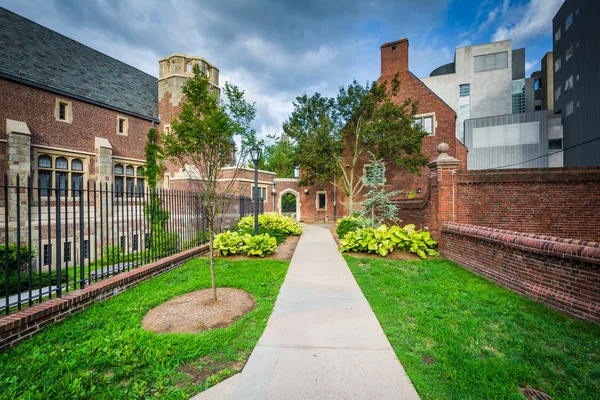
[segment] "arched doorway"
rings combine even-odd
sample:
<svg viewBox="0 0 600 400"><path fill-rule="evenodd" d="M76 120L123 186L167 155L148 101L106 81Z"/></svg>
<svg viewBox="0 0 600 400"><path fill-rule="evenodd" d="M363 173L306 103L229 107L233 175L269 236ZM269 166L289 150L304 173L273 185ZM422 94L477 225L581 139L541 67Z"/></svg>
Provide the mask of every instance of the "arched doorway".
<svg viewBox="0 0 600 400"><path fill-rule="evenodd" d="M293 218L297 221L301 220L300 213L300 200L299 193L292 189L286 189L280 193L279 198L279 214L289 216Z"/></svg>

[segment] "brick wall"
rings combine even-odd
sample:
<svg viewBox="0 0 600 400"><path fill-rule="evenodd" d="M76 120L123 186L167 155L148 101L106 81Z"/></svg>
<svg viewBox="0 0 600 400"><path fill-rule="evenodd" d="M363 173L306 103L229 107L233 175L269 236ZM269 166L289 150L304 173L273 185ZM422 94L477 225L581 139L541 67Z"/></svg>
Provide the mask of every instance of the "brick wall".
<svg viewBox="0 0 600 400"><path fill-rule="evenodd" d="M0 318L0 353L8 349L40 332L44 327L58 322L77 312L81 311L96 303L110 298L142 282L173 269L204 252L208 249L208 245L203 245L138 268L134 270L120 274L88 286L84 289L71 292L63 297L50 300L2 318Z"/></svg>
<svg viewBox="0 0 600 400"><path fill-rule="evenodd" d="M7 80L0 78L0 92L11 95L0 96L0 139L6 139L6 119L26 122L31 132L31 144L95 153L95 137L107 138L113 147L113 156L144 159L144 149L147 133L151 125L151 121L124 114L105 108ZM56 121L55 116L55 104L57 98L72 102L72 124ZM128 136L117 135L117 115L125 116L128 120Z"/></svg>
<svg viewBox="0 0 600 400"><path fill-rule="evenodd" d="M530 169L491 171L457 171L455 177L455 222L525 232L543 234L576 239L600 241L600 168L572 168Z"/></svg>
<svg viewBox="0 0 600 400"><path fill-rule="evenodd" d="M497 284L574 317L594 322L600 324L600 243L568 239L460 224L448 223L443 225L442 255L468 269L493 281Z"/></svg>

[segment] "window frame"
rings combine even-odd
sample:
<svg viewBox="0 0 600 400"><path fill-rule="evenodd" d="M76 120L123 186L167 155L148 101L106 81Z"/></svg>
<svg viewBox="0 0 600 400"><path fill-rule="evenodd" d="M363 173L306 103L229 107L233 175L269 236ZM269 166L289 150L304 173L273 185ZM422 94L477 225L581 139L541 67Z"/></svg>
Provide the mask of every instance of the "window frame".
<svg viewBox="0 0 600 400"><path fill-rule="evenodd" d="M88 179L89 165L89 158L78 154L74 154L66 152L53 152L42 149L34 149L34 163L31 163L35 166L34 175L34 187L41 191L40 196L51 199L56 197L56 190L61 176L65 176L66 183L64 188L61 192L61 197L68 196L72 197L76 194L73 192L74 182L74 178L81 176L81 189L85 190ZM45 186L41 185L41 179L42 171L45 175L49 174L49 189ZM40 158L49 158L51 161L51 167L40 166ZM66 160L67 168L57 168L57 162L60 158ZM73 169L73 161L81 161L81 169Z"/></svg>
<svg viewBox="0 0 600 400"><path fill-rule="evenodd" d="M421 129L428 133L426 137L436 136L437 121L435 117L435 113L423 113L425 114L420 114L413 116L413 125L414 127L417 120L418 120L422 121L420 123ZM431 118L432 120L432 129L431 127L432 133L425 131L424 127L426 117L427 118Z"/></svg>
<svg viewBox="0 0 600 400"><path fill-rule="evenodd" d="M56 121L69 124L72 124L73 117L72 102L61 98L55 98L55 108L54 112ZM64 118L61 118L61 105L65 105L65 113Z"/></svg>
<svg viewBox="0 0 600 400"><path fill-rule="evenodd" d="M144 174L145 168L145 164L139 164L123 161L125 160L116 159L113 163L113 190L115 197L141 198L144 196L146 181ZM119 166L123 169L121 173L117 173L116 167ZM117 182L121 182L118 187L117 186ZM141 169L142 173L137 172ZM140 182L142 186L140 187Z"/></svg>
<svg viewBox="0 0 600 400"><path fill-rule="evenodd" d="M117 122L116 131L117 135L124 136L128 136L128 118L122 115L118 114L117 117ZM123 129L121 129L121 122L123 123L122 126Z"/></svg>
<svg viewBox="0 0 600 400"><path fill-rule="evenodd" d="M500 52L484 54L473 56L473 72L476 73L492 71L508 68L509 64L509 56L508 51L502 51ZM494 60L495 68L485 68L486 62L484 58L490 58L492 57L496 58L502 54L506 54L506 66L497 67L497 60ZM479 70L476 68L477 60L482 59L483 68Z"/></svg>
<svg viewBox="0 0 600 400"><path fill-rule="evenodd" d="M315 204L317 211L327 211L327 191L317 191L316 194L316 204ZM320 201L320 195L324 195L325 197L324 203L324 207L322 208L321 209L320 204L319 199Z"/></svg>
<svg viewBox="0 0 600 400"><path fill-rule="evenodd" d="M573 22L573 12L571 12L567 17L565 20L565 32L572 26Z"/></svg>
<svg viewBox="0 0 600 400"><path fill-rule="evenodd" d="M574 53L574 47L572 42L567 48L565 51L565 62L569 60L569 59L573 57Z"/></svg>

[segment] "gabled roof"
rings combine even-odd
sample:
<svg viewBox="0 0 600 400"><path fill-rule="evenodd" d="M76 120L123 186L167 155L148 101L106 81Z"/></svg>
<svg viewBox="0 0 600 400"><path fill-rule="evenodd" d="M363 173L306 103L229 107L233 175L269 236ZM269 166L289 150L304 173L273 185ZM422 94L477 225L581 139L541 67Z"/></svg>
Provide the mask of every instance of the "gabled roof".
<svg viewBox="0 0 600 400"><path fill-rule="evenodd" d="M135 68L0 7L0 77L19 82L70 97L143 118L158 121L158 90L156 78Z"/></svg>

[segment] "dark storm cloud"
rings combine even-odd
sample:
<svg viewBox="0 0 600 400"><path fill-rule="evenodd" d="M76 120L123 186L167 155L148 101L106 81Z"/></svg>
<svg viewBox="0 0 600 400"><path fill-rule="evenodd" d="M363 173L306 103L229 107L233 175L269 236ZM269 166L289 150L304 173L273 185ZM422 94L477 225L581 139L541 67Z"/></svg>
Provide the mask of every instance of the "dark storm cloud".
<svg viewBox="0 0 600 400"><path fill-rule="evenodd" d="M246 90L249 99L257 104L256 129L263 134L278 133L281 124L291 110L291 102L302 92L318 91L333 95L339 86L347 84L354 78L362 82L377 79L379 72L379 44L406 36L424 37L441 20L449 0L409 1L272 1L180 1L56 0L52 1L30 0L14 1L0 0L1 5L98 50L154 75L158 73L158 59L176 52L202 56L219 67L222 81L228 80ZM414 57L426 64L428 57L426 52ZM430 71L428 66L415 72L420 75ZM433 53L439 50L423 45Z"/></svg>

